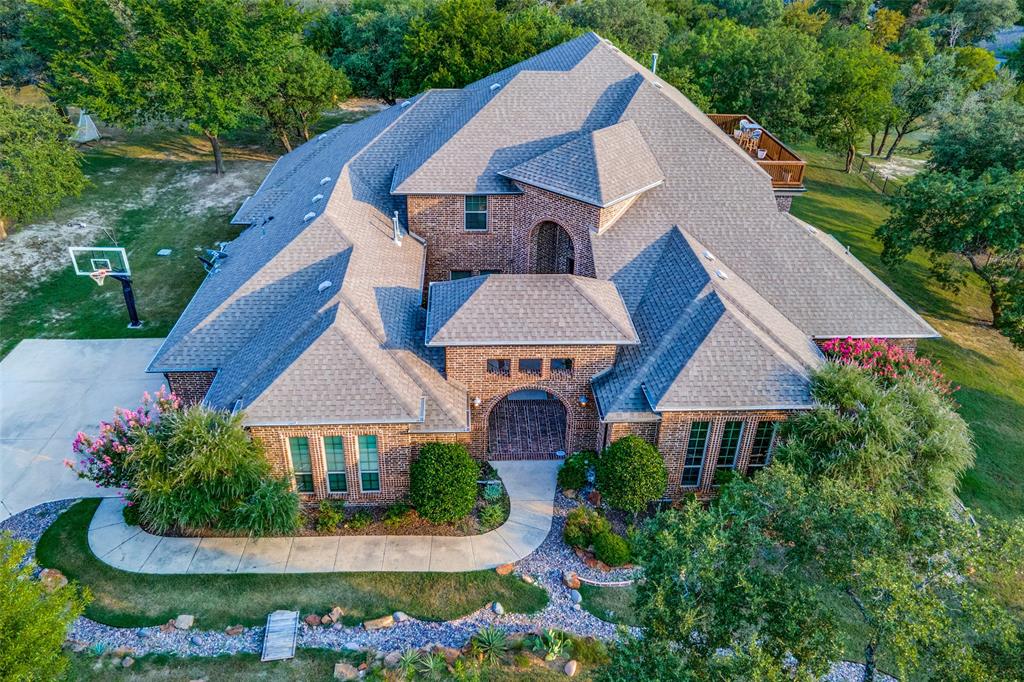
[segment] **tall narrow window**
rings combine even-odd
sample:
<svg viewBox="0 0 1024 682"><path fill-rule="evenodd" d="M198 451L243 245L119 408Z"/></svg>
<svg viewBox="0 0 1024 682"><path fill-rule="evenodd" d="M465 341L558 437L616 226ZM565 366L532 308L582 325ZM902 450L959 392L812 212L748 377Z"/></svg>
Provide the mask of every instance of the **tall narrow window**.
<svg viewBox="0 0 1024 682"><path fill-rule="evenodd" d="M347 492L347 484L343 440L342 436L325 436L323 440L327 471L328 490L332 493L342 493Z"/></svg>
<svg viewBox="0 0 1024 682"><path fill-rule="evenodd" d="M296 490L301 493L310 493L314 492L313 478L308 439L304 437L291 437L288 441L289 450Z"/></svg>
<svg viewBox="0 0 1024 682"><path fill-rule="evenodd" d="M710 423L706 421L692 422L684 459L681 484L685 487L698 487L700 482L709 432Z"/></svg>
<svg viewBox="0 0 1024 682"><path fill-rule="evenodd" d="M725 423L719 451L717 465L717 469L722 470L730 470L734 468L738 457L739 450L741 443L744 424L742 421L729 421Z"/></svg>
<svg viewBox="0 0 1024 682"><path fill-rule="evenodd" d="M465 196L465 230L470 231L486 231L487 227L487 196Z"/></svg>
<svg viewBox="0 0 1024 682"><path fill-rule="evenodd" d="M377 440L377 435L362 435L358 437L359 455L360 477L361 491L366 492L375 492L380 490L379 459Z"/></svg>
<svg viewBox="0 0 1024 682"><path fill-rule="evenodd" d="M758 423L753 440L753 444L748 466L748 472L752 473L764 468L770 462L773 444L778 425L778 422L772 421L765 421Z"/></svg>

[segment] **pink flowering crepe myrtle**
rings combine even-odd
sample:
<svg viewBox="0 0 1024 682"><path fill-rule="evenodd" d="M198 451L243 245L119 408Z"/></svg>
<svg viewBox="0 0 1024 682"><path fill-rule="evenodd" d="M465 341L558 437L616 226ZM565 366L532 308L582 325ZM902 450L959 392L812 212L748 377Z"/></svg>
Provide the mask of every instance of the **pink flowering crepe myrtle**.
<svg viewBox="0 0 1024 682"><path fill-rule="evenodd" d="M181 400L163 387L152 396L148 391L142 395L142 404L136 409L115 408L113 421L100 421L99 432L95 437L79 431L72 444L72 451L78 457L78 461L66 458L63 463L81 478L96 482L96 487L111 488L124 488L129 483L124 465L126 456L132 452L139 430L149 430L157 423L162 415L181 408Z"/></svg>
<svg viewBox="0 0 1024 682"><path fill-rule="evenodd" d="M949 396L960 387L954 387L939 369L940 363L907 351L897 344L883 338L857 339L849 337L830 339L822 344L821 348L828 358L839 363L858 366L889 383L903 376L912 376L924 381L935 388L942 395Z"/></svg>

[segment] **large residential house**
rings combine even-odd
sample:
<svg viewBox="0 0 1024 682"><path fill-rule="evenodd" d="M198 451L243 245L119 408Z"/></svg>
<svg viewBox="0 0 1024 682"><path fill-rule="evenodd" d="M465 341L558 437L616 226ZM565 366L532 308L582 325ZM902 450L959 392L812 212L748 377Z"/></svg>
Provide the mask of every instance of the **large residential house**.
<svg viewBox="0 0 1024 682"><path fill-rule="evenodd" d="M352 125L338 126L281 158L233 220L249 227L228 245L149 366L183 398L226 410L242 410L251 433L263 442L274 466L311 499L338 496L356 504L392 501L407 494L409 465L425 442L461 442L479 459L548 458L579 450L596 450L629 433L655 444L670 470L669 496L710 493L717 470L753 471L769 464L779 421L810 406L809 375L824 360L817 343L833 337L886 337L912 344L937 333L833 238L788 214L791 199L802 191L804 163L748 116L706 116L678 91L592 32L460 89L430 90Z"/></svg>

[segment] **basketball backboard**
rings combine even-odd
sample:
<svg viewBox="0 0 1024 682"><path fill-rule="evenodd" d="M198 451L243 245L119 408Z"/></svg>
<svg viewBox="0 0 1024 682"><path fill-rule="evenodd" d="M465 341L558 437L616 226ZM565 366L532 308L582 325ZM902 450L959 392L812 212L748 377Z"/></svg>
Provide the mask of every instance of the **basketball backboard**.
<svg viewBox="0 0 1024 682"><path fill-rule="evenodd" d="M121 247L68 247L76 275L83 276L89 276L100 270L106 270L108 276L119 276L130 277L131 275L125 249Z"/></svg>

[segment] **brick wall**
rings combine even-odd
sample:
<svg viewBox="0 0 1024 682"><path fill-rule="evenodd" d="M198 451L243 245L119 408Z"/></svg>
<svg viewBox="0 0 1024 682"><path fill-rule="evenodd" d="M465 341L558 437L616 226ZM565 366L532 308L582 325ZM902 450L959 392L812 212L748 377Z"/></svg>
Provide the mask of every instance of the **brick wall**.
<svg viewBox="0 0 1024 682"><path fill-rule="evenodd" d="M308 439L313 473L314 493L301 495L308 500L317 500L330 497L345 500L347 504L386 504L407 497L409 489L409 470L412 460L416 458L422 445L429 442L462 442L468 444L470 434L410 434L408 424L368 424L364 425L265 426L254 426L249 429L252 436L263 444L268 458L276 474L290 476L292 470L287 441L291 437L304 437ZM360 490L358 439L359 435L376 435L379 456L380 492L364 492ZM323 437L337 435L343 438L347 487L347 493L328 493L326 461Z"/></svg>
<svg viewBox="0 0 1024 682"><path fill-rule="evenodd" d="M528 389L543 390L556 395L566 408L566 428L567 452L594 448L598 438L598 417L590 384L591 377L611 366L614 360L616 349L614 345L594 346L510 346L446 347L446 373L449 379L466 386L471 403L471 437L470 451L477 458L487 458L488 418L493 407L511 392ZM487 373L487 359L509 359L511 367L508 377ZM520 373L518 359L542 359L541 375ZM573 371L569 373L550 371L551 358L573 358ZM587 405L582 407L577 399L582 395L587 397ZM481 401L479 407L472 404L477 397Z"/></svg>
<svg viewBox="0 0 1024 682"><path fill-rule="evenodd" d="M757 424L762 421L781 421L786 419L790 413L779 411L766 411L716 412L667 412L662 414L661 423L613 423L605 425L609 433L609 443L627 435L637 435L655 445L664 458L668 470L669 482L666 494L667 498L678 499L687 493L695 493L701 497L710 497L713 493L713 483L723 431L726 421L744 421L738 458L734 469L742 473L746 472ZM681 482L686 448L690 435L691 423L708 420L710 426L705 448L704 461L699 485L695 487L682 487Z"/></svg>
<svg viewBox="0 0 1024 682"><path fill-rule="evenodd" d="M452 270L468 271L478 274L482 270L496 270L506 273L528 273L537 271L536 233L539 226L546 222L553 222L563 228L573 243L575 274L593 277L595 273L590 236L592 232L608 227L630 207L635 197L604 209L525 184L516 183L522 193L514 195L488 195L487 230L466 232L465 228L464 197L460 195L407 196L408 228L427 242L425 289L429 282L449 280Z"/></svg>
<svg viewBox="0 0 1024 682"><path fill-rule="evenodd" d="M211 385L216 375L216 371L197 371L195 372L168 372L164 374L169 390L180 398L185 405L197 404L203 400Z"/></svg>

